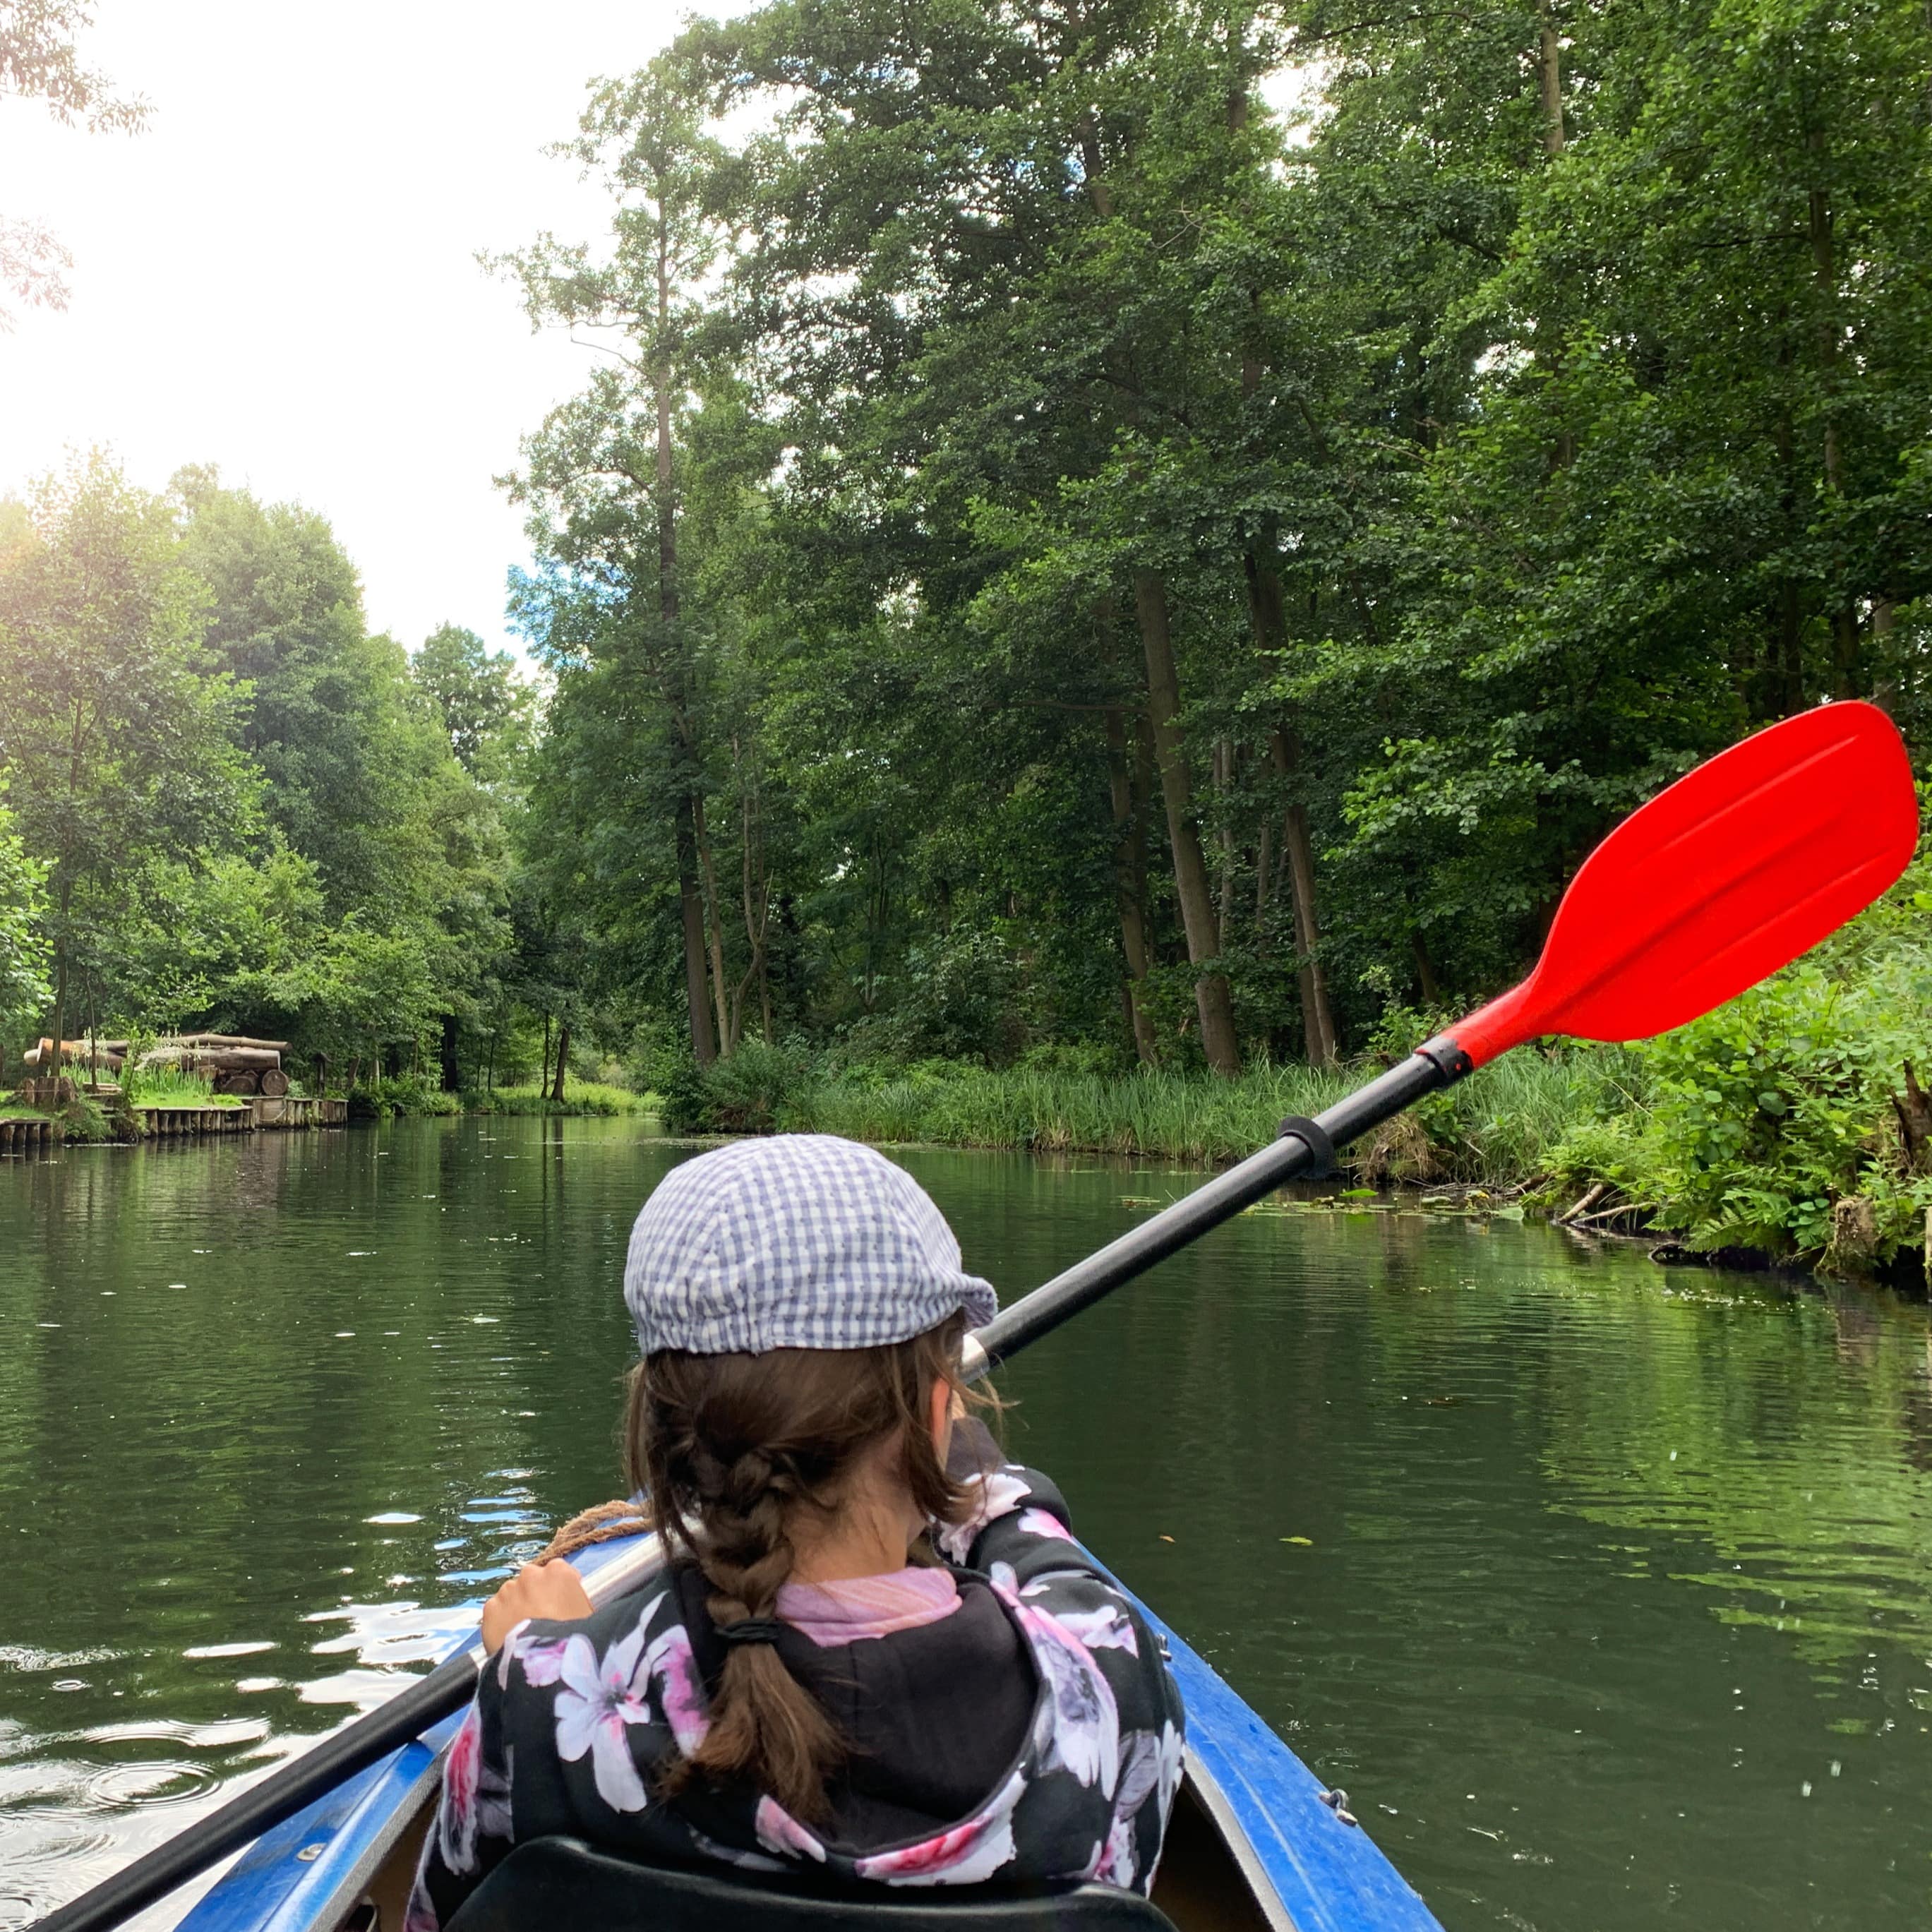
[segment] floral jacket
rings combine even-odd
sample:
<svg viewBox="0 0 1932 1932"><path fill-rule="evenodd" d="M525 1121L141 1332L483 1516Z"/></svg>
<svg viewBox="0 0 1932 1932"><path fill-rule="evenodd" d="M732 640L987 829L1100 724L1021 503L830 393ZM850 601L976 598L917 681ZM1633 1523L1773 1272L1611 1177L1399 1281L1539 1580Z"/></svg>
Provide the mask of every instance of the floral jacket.
<svg viewBox="0 0 1932 1932"><path fill-rule="evenodd" d="M891 1712L872 1712L878 1736L861 1738L856 1757L872 1756L874 1790L895 1760L928 1790L898 1807L846 1790L827 1826L814 1831L753 1790L688 1789L674 1800L657 1796L654 1773L673 1751L696 1748L724 1653L704 1611L704 1585L693 1570L677 1568L578 1622L518 1624L490 1666L446 1758L442 1798L410 1901L404 1932L435 1932L516 1840L565 1833L653 1862L721 1862L746 1870L904 1885L1083 1879L1148 1890L1181 1770L1184 1710L1153 1632L1071 1538L1064 1499L1044 1476L998 1460L976 1424L965 1425L990 1453L968 1478L980 1490L974 1519L935 1536L959 1586L963 1614L925 1629L878 1637L824 1657L866 1666L872 1704L926 1702L925 1719L956 1734L893 1741ZM788 1628L779 1653L803 1682L852 1690L802 1634ZM972 1695L972 1671L985 1666L988 1625L996 1636L1004 1697ZM974 1766L967 1786L920 1775L932 1763ZM842 1724L867 1703L826 1699Z"/></svg>

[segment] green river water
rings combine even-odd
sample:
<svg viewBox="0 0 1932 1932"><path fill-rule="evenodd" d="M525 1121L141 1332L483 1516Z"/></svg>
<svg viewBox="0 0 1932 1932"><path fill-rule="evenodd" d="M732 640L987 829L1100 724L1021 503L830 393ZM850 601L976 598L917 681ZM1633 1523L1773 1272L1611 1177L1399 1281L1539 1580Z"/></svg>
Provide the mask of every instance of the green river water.
<svg viewBox="0 0 1932 1932"><path fill-rule="evenodd" d="M1660 1267L1532 1225L1382 1208L1252 1213L1045 1342L1007 1372L1013 1447L1060 1480L1082 1535L1333 1783L1451 1929L1696 1927L1712 1932L1922 1924L1932 1910L1932 1352L1925 1310L1875 1292ZM628 1334L617 1286L628 1224L655 1178L690 1151L630 1122L464 1120L126 1150L0 1168L0 1928L19 1926L188 1820L221 1790L381 1698L422 1660L430 1610L483 1594L561 1517L615 1492L614 1418ZM1196 1178L1166 1168L910 1149L900 1153L958 1229L969 1263L1012 1295L1070 1262Z"/></svg>

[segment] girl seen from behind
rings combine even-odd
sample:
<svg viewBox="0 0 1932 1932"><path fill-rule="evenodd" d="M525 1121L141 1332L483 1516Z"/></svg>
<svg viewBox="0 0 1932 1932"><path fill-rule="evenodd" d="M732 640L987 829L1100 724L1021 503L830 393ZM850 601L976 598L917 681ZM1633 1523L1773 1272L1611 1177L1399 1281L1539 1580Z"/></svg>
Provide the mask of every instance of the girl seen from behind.
<svg viewBox="0 0 1932 1932"><path fill-rule="evenodd" d="M624 1284L643 1358L633 1373L625 1434L628 1475L650 1498L671 1560L649 1585L596 1611L567 1563L528 1567L485 1607L484 1640L495 1653L446 1761L442 1798L412 1895L406 1932L435 1932L517 1841L566 1834L649 1862L723 1864L863 1886L1090 1880L1148 1891L1180 1772L1183 1710L1151 1630L1072 1539L1066 1504L1048 1478L1004 1461L985 1426L966 1413L959 1364L964 1334L994 1312L991 1286L963 1272L957 1240L917 1184L874 1150L828 1136L789 1136L730 1145L676 1168L648 1200L632 1233Z"/></svg>

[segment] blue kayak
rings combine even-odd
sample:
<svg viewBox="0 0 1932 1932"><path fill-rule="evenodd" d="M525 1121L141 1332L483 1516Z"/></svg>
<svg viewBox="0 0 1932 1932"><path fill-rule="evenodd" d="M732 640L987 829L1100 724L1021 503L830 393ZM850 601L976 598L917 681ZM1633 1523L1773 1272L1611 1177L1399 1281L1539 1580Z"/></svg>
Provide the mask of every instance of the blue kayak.
<svg viewBox="0 0 1932 1932"><path fill-rule="evenodd" d="M1083 1918L1072 1899L1064 1912L1034 1912L1028 1924L1170 1925L1184 1932L1442 1932L1437 1919L1369 1836L1286 1745L1191 1648L1143 1605L1138 1607L1164 1641L1188 1712L1186 1768L1148 1912ZM455 1718L356 1775L258 1840L181 1921L181 1932L400 1932L421 1840L437 1796L441 1755L460 1720ZM940 1886L907 1906L902 1888L882 1889L879 1906L842 1898L830 1922L860 1926L876 1916L884 1928L938 1916L962 1932L976 1932L974 1902L964 1887L933 1912L932 1892L956 1893ZM742 1882L722 1870L716 1876L683 1874L686 1890L716 1888L720 1896L698 1920L724 1931L752 1922L742 1910ZM638 1561L644 1538L597 1545L573 1559L596 1594L596 1572ZM476 1610L452 1612L446 1655L476 1644ZM550 1874L540 1894L541 1914L572 1909L568 1876ZM592 1907L571 1932L603 1932L607 1914ZM648 1908L628 1918L623 1932L650 1932ZM491 1928L531 1922L529 1910L490 1920ZM987 1924L1011 1922L988 1906ZM685 1922L668 1909L662 1922Z"/></svg>

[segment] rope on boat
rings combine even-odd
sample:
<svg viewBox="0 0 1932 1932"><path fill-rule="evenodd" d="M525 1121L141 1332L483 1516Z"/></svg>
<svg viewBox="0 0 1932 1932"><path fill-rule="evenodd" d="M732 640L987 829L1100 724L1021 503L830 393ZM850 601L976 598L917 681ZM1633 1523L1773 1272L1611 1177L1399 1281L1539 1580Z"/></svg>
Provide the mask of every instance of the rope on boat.
<svg viewBox="0 0 1932 1932"><path fill-rule="evenodd" d="M536 1559L539 1564L568 1557L596 1544L647 1533L654 1527L647 1510L641 1502L630 1499L614 1499L578 1514L560 1527Z"/></svg>

